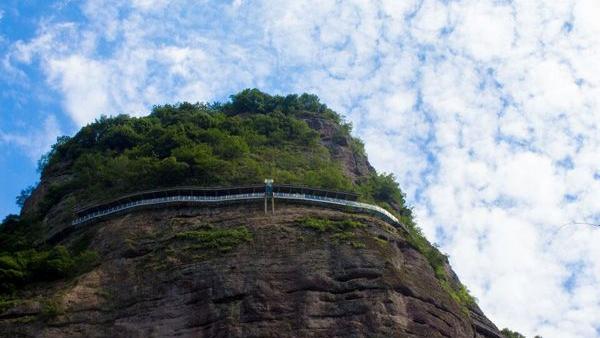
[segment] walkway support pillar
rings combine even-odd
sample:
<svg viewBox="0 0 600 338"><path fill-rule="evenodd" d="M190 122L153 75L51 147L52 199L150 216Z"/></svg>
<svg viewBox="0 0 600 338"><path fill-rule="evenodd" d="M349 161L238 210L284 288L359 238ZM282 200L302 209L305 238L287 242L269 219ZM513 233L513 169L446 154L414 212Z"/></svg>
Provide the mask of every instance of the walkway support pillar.
<svg viewBox="0 0 600 338"><path fill-rule="evenodd" d="M274 214L274 201L273 184L274 180L272 179L266 179L264 180L265 186L265 198L264 200L265 214L267 214L267 200L270 196L271 198L272 213Z"/></svg>

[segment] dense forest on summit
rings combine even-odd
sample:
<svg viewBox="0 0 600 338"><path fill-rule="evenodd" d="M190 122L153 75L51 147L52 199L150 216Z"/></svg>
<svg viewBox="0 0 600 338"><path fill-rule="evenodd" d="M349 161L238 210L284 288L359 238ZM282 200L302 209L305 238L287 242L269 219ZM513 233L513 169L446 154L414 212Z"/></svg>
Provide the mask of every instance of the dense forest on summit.
<svg viewBox="0 0 600 338"><path fill-rule="evenodd" d="M354 185L345 175L340 164L333 160L328 149L319 142L319 135L302 119L310 116L332 120L339 126L336 137L341 140L350 139L353 151L364 155L362 142L350 136L351 125L342 121L339 115L328 108L314 95L271 96L256 90L246 90L231 97L231 101L224 104L185 103L155 107L150 115L138 118L121 115L109 118L103 117L83 128L73 137L61 137L51 150L40 162L40 170L44 176L59 171L69 171L73 178L51 188L51 195L59 197L75 191L78 201L97 200L143 189L183 185L224 186L261 183L264 178L271 177L278 183L301 184L309 186L358 192L363 200L400 206L398 213L409 215L411 211L405 207L403 195L391 175L372 175ZM51 198L47 202L47 208L54 204Z"/></svg>
<svg viewBox="0 0 600 338"><path fill-rule="evenodd" d="M440 281L462 303L472 301L465 288L451 291L443 264L448 259L427 242L413 222L410 208L406 206L403 194L391 174L371 174L354 182L344 174L343 166L333 158L328 148L321 143L319 134L307 124L306 120L313 118L329 120L337 127L332 141L348 144L356 156L365 156L362 142L351 136L352 125L319 101L315 95L270 96L255 89L247 89L235 95L227 103L184 103L173 105L156 106L147 117L132 117L125 115L102 117L84 127L73 137L61 136L49 153L40 160L39 169L42 177L60 176L64 178L50 184L33 214L6 217L0 230L0 292L13 292L18 284L66 277L78 273L93 263L93 254L86 251L84 244L69 249L37 243L38 234L43 228L42 224L49 211L60 202L61 206L58 220L69 221L76 206L145 189L186 185L211 186L223 186L261 183L264 178L271 177L277 182L357 192L361 200L378 204L394 213L411 231L409 238L414 246L427 257ZM23 204L36 187L24 190L17 202Z"/></svg>

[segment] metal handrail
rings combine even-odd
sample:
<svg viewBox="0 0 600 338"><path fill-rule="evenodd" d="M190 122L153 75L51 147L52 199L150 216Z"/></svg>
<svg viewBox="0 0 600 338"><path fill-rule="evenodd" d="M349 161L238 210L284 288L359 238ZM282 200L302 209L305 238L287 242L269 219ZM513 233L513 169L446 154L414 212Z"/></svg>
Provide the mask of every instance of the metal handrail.
<svg viewBox="0 0 600 338"><path fill-rule="evenodd" d="M249 185L247 186L233 186L225 187L226 186L215 187L181 186L141 191L120 196L119 198L101 201L78 207L75 211L77 215L84 214L92 210L96 210L102 206L109 205L113 206L128 202L137 199L156 197L157 196L143 196L146 195L166 194L171 196L180 194L199 195L208 195L217 194L229 191L230 192L222 194L234 193L233 190L238 190L238 192L242 190L256 192L262 192L265 186L259 185ZM352 192L348 192L319 188L302 185L278 184L272 186L276 192L292 189L300 190L301 193L306 193L301 190L310 190L315 195L332 195L339 197L338 195L342 195L344 199L355 200L359 197L357 194Z"/></svg>
<svg viewBox="0 0 600 338"><path fill-rule="evenodd" d="M95 219L104 217L142 206L178 203L183 202L205 204L210 204L222 202L241 201L246 201L261 199L265 196L264 191L259 193L249 193L215 196L178 195L163 197L157 197L127 202L123 204L91 212L91 213L82 215L72 221L72 225L79 225ZM274 199L305 202L327 206L341 206L348 207L356 211L374 214L388 222L406 229L404 225L393 215L388 211L383 208L376 205L360 202L329 197L307 194L274 192Z"/></svg>

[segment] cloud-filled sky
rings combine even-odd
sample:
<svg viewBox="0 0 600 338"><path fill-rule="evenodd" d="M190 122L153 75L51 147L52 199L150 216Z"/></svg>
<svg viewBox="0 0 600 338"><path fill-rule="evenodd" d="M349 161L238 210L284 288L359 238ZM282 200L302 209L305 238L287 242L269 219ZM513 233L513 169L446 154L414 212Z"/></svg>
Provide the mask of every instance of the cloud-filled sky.
<svg viewBox="0 0 600 338"><path fill-rule="evenodd" d="M369 156L375 168L395 174L428 238L450 255L451 263L489 317L500 327L509 327L531 336L558 337L600 337L600 228L571 222L600 223L600 6L599 0L482 0L276 1L90 0L32 1L8 0L0 3L0 208L0 217L17 210L13 200L21 189L37 181L36 161L61 134L70 135L101 114L125 113L144 116L154 104L223 100L243 88L254 87L275 94L310 92L354 123L356 135L364 139Z"/></svg>

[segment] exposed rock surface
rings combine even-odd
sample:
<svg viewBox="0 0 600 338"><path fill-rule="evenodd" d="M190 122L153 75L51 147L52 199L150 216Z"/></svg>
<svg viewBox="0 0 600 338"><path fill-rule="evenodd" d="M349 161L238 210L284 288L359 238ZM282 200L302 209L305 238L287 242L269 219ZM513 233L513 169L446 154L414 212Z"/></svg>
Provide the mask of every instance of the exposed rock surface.
<svg viewBox="0 0 600 338"><path fill-rule="evenodd" d="M340 127L327 119L312 116L304 119L311 128L319 132L322 144L328 148L334 158L342 163L346 176L351 178L354 183L359 178L375 172L375 170L370 164L367 158L364 154L357 153L350 143L357 141L341 134Z"/></svg>
<svg viewBox="0 0 600 338"><path fill-rule="evenodd" d="M265 215L258 204L207 209L193 208L174 208L139 211L87 226L67 238L66 243L85 240L101 255L101 264L91 271L74 279L31 288L24 302L0 314L0 335L6 337L22 336L37 337L153 337L172 336L195 337L500 337L498 330L474 305L469 311L457 304L439 284L428 261L407 243L403 233L376 218L332 210L294 205L278 205L276 216ZM194 246L194 242L176 236L186 231L201 229L230 229L244 226L250 233L253 239L239 243L224 251ZM305 228L299 220L308 216L329 219L352 219L366 225L354 231L353 243L336 239L335 234Z"/></svg>

